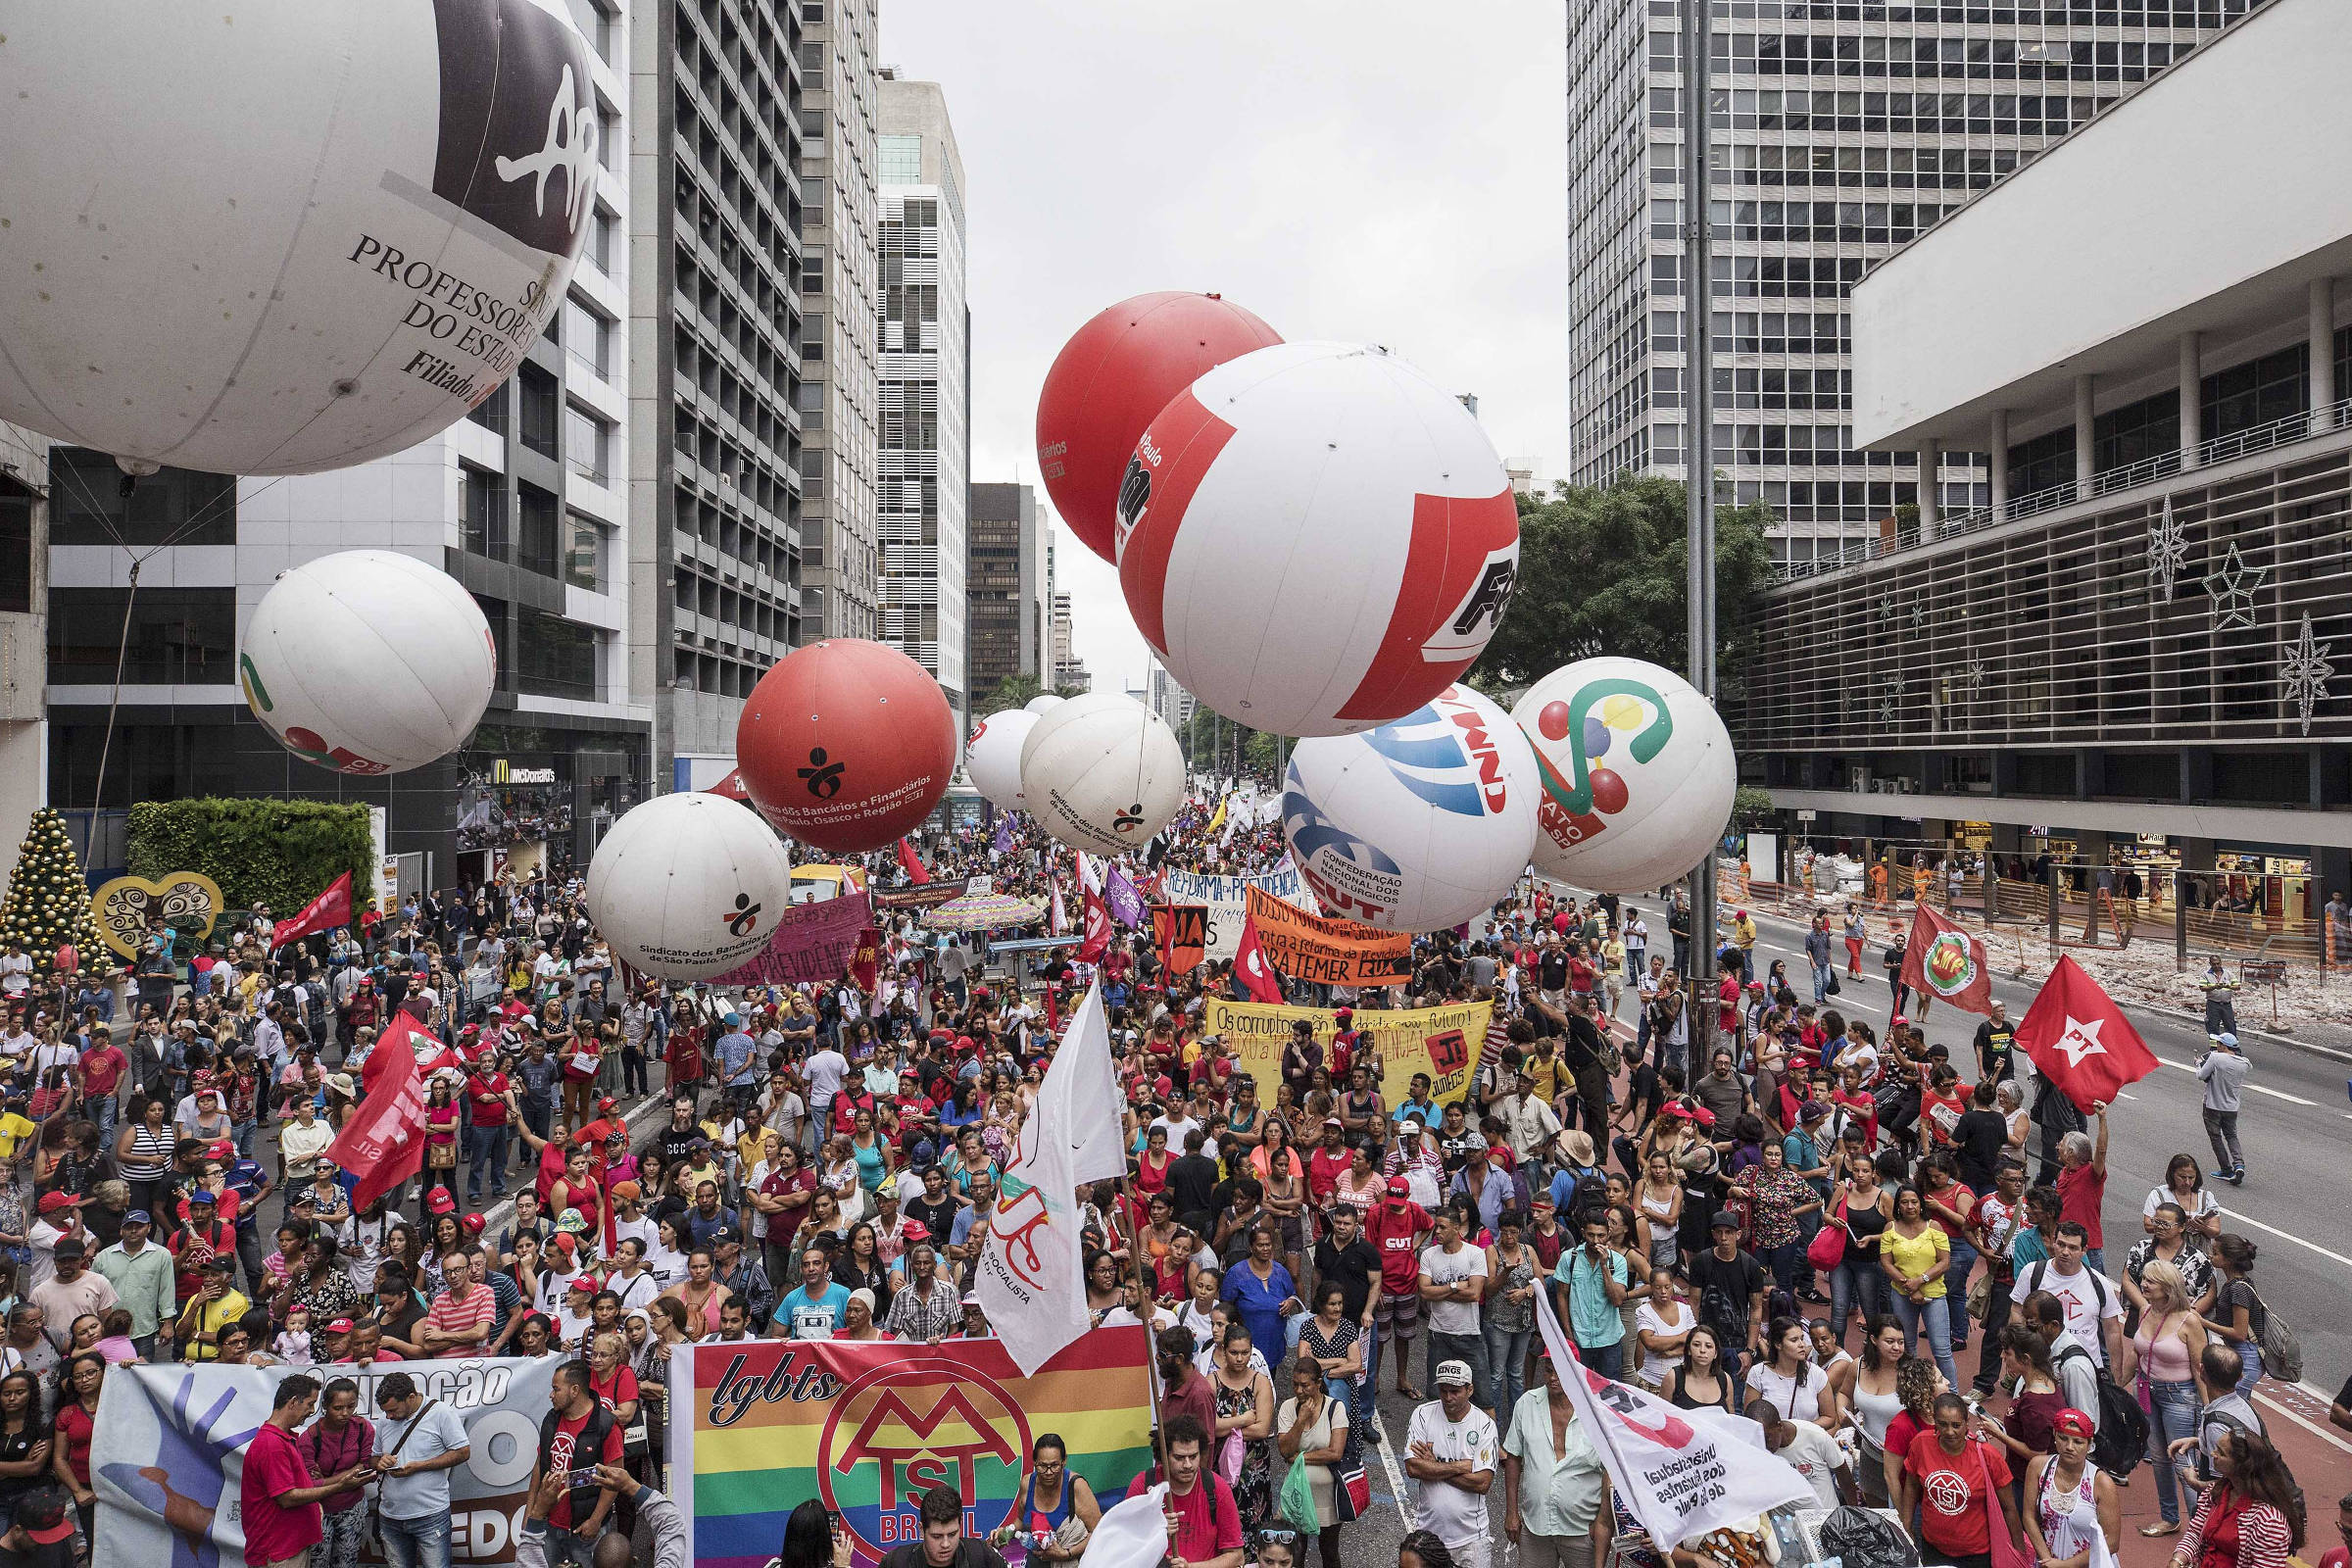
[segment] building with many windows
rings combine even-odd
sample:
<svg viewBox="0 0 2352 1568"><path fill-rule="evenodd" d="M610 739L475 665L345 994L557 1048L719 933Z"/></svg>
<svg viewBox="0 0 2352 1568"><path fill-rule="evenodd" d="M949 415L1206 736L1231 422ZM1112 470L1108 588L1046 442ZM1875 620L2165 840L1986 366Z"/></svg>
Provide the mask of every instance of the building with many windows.
<svg viewBox="0 0 2352 1568"><path fill-rule="evenodd" d="M44 804L46 730L44 665L47 602L48 441L33 432L0 421L0 886L4 886L33 811Z"/></svg>
<svg viewBox="0 0 2352 1568"><path fill-rule="evenodd" d="M1856 443L1851 432L1848 294L1867 269L2264 0L2119 0L2096 7L2060 0L2016 0L1996 6L1914 0L1713 0L1711 225L1715 466L1738 503L1766 502L1782 520L1772 546L1778 559L1804 564L1853 547L1921 497L1917 454ZM1568 10L1572 480L1592 485L1624 472L1684 473L1680 2L1676 0L1596 0ZM1927 501L1961 510L1990 499L1983 442L1943 449Z"/></svg>
<svg viewBox="0 0 2352 1568"><path fill-rule="evenodd" d="M965 302L965 221L963 170L943 92L937 83L903 80L885 69L880 91L879 174L880 373L878 465L881 640L901 649L936 677L964 728L972 718L966 646L970 386L969 317Z"/></svg>
<svg viewBox="0 0 2352 1568"><path fill-rule="evenodd" d="M653 713L655 762L669 784L707 785L730 766L743 700L766 669L804 641L801 415L806 365L824 360L826 339L804 330L804 75L827 69L823 59L803 60L803 5L750 0L639 0L630 28L630 440L640 458L627 490L635 603L631 625L633 699Z"/></svg>
<svg viewBox="0 0 2352 1568"><path fill-rule="evenodd" d="M878 132L879 128L878 0L798 0L802 25L802 290L804 345L801 382L803 609L808 636L874 638L878 625L878 545L876 515Z"/></svg>
<svg viewBox="0 0 2352 1568"><path fill-rule="evenodd" d="M1044 589L1047 520L1031 485L1011 483L975 483L970 486L966 581L967 618L967 678L976 715L990 710L989 694L1004 681L1021 674L1044 680L1042 654L1047 634L1047 604Z"/></svg>
<svg viewBox="0 0 2352 1568"><path fill-rule="evenodd" d="M1092 675L1082 659L1076 656L1073 646L1074 622L1071 594L1055 590L1051 599L1049 646L1052 676L1046 684L1051 689L1080 692L1091 691Z"/></svg>
<svg viewBox="0 0 2352 1568"><path fill-rule="evenodd" d="M584 9L601 130L589 241L564 302L507 382L455 425L409 450L353 467L293 477L242 478L167 468L127 486L110 457L64 445L50 449L47 612L48 800L62 808L121 810L133 802L192 795L294 795L371 804L383 809L386 851L401 861L400 888L482 881L502 869L583 870L603 826L650 790L650 706L632 692L630 559L638 528L630 514L631 281L625 9L602 2ZM281 571L323 554L361 548L401 551L446 570L471 593L488 617L500 658L491 709L464 751L420 769L372 779L331 773L297 759L250 715L236 680L236 649L246 618ZM93 870L120 864L120 829L102 818L92 844ZM120 653L123 683L110 738L108 719Z"/></svg>
<svg viewBox="0 0 2352 1568"><path fill-rule="evenodd" d="M1985 849L1997 856L2182 870L2246 903L2272 934L2308 933L2328 891L2352 891L2352 188L2335 175L2338 150L2352 143L2352 39L2335 0L2274 0L1877 268L1853 291L1855 440L1866 450L1975 450L1988 454L1987 499L1921 517L1845 564L1800 571L1767 598L1740 729L1742 759L1801 839Z"/></svg>

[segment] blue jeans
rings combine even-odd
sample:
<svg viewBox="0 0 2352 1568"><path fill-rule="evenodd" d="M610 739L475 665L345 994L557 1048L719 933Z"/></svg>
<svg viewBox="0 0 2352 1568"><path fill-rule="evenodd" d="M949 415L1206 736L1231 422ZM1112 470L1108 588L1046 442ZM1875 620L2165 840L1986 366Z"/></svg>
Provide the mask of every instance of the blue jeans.
<svg viewBox="0 0 2352 1568"><path fill-rule="evenodd" d="M1796 1287L1798 1269L1803 1260L1801 1241L1792 1240L1780 1246L1759 1250L1759 1260L1764 1263L1777 1284L1783 1289L1793 1292ZM1808 1280L1811 1272L1808 1266L1805 1271Z"/></svg>
<svg viewBox="0 0 2352 1568"><path fill-rule="evenodd" d="M483 1172L487 1167L493 1197L505 1197L508 1161L513 1132L511 1126L503 1123L492 1127L468 1126L466 1130L466 1150L468 1166L467 1193L469 1198L478 1200L481 1195Z"/></svg>
<svg viewBox="0 0 2352 1568"><path fill-rule="evenodd" d="M252 1141L258 1126L257 1120L232 1121L232 1138L240 1158L251 1159Z"/></svg>
<svg viewBox="0 0 2352 1568"><path fill-rule="evenodd" d="M89 1102L92 1117L100 1131L101 1147L111 1149L115 1138L121 1105L119 1101L114 1095L110 1094L96 1098Z"/></svg>
<svg viewBox="0 0 2352 1568"><path fill-rule="evenodd" d="M1427 1377L1423 1386L1435 1397L1437 1369L1446 1360L1461 1360L1469 1366L1473 1377L1472 1391L1473 1402L1482 1408L1491 1408L1492 1379L1485 1339L1479 1334L1458 1335L1443 1334L1431 1330L1425 1334Z"/></svg>
<svg viewBox="0 0 2352 1568"><path fill-rule="evenodd" d="M1600 1347L1577 1346L1578 1353L1588 1367L1612 1380L1622 1380L1624 1373L1624 1341Z"/></svg>
<svg viewBox="0 0 2352 1568"><path fill-rule="evenodd" d="M1951 1350L1948 1312L1948 1297L1937 1297L1917 1304L1901 1294L1890 1292L1892 1311L1906 1334L1906 1353L1915 1353L1921 1329L1925 1328L1934 1360L1954 1390L1961 1386Z"/></svg>
<svg viewBox="0 0 2352 1568"><path fill-rule="evenodd" d="M2197 1386L2193 1381L2168 1382L2150 1381L2151 1399L2147 1455L2155 1472L2158 1497L2164 1522L2177 1525L2181 1517L2174 1460L2167 1450L2172 1441L2194 1436L2199 1405Z"/></svg>
<svg viewBox="0 0 2352 1568"><path fill-rule="evenodd" d="M2253 1339L2238 1343L2234 1348L2240 1357L2241 1373L2234 1390L2240 1396L2250 1398L2256 1385L2264 1373L2259 1347Z"/></svg>
<svg viewBox="0 0 2352 1568"><path fill-rule="evenodd" d="M1496 1402L1494 1408L1497 1425L1507 1428L1511 1413L1526 1388L1525 1367L1534 1332L1533 1328L1515 1331L1499 1328L1490 1321L1482 1329Z"/></svg>
<svg viewBox="0 0 2352 1568"><path fill-rule="evenodd" d="M380 1518L379 1523L380 1537L387 1568L451 1568L451 1515L446 1512L414 1519Z"/></svg>
<svg viewBox="0 0 2352 1568"><path fill-rule="evenodd" d="M1951 1240L1949 1264L1944 1278L1946 1283L1952 1345L1955 1353L1965 1348L1969 1332L1969 1319L1966 1312L1967 1285L1971 1272L1982 1255L1970 1243L1956 1237Z"/></svg>
<svg viewBox="0 0 2352 1568"><path fill-rule="evenodd" d="M1832 965L1826 960L1816 960L1812 962L1813 998L1816 1004L1824 1004L1827 1001L1827 987L1832 971Z"/></svg>
<svg viewBox="0 0 2352 1568"><path fill-rule="evenodd" d="M1832 1322L1841 1344L1849 1310L1857 1307L1865 1318L1885 1312L1888 1287L1885 1275L1874 1264L1840 1262L1832 1272Z"/></svg>

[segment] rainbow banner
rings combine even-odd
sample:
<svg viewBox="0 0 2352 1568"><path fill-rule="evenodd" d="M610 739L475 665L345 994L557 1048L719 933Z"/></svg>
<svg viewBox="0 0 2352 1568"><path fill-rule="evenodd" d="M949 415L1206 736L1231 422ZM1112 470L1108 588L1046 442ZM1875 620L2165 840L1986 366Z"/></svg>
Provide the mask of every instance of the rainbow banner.
<svg viewBox="0 0 2352 1568"><path fill-rule="evenodd" d="M955 1486L965 1500L967 1532L980 1536L1017 1520L1034 1442L1050 1432L1063 1440L1071 1470L1087 1479L1106 1511L1149 1466L1151 1412L1145 1330L1134 1325L1093 1330L1025 1379L995 1339L929 1344L753 1341L676 1347L671 1387L692 1392L672 1401L672 1477L677 1502L691 1526L690 1555L700 1568L764 1568L777 1554L791 1510L813 1496L844 1518L853 1536L857 1563L866 1568L900 1544L920 1541L918 1497L933 1486Z"/></svg>

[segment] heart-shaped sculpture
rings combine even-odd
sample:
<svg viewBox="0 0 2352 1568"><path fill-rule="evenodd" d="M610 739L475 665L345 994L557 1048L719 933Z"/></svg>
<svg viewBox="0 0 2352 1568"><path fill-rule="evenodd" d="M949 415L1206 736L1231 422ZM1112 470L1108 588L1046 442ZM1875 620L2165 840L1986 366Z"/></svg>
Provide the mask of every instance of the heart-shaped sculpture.
<svg viewBox="0 0 2352 1568"><path fill-rule="evenodd" d="M101 885L91 896L91 907L103 940L123 958L135 957L148 932L150 917L157 916L190 940L200 942L210 934L224 906L220 890L211 878L198 872L171 872L159 882L136 876L122 876Z"/></svg>

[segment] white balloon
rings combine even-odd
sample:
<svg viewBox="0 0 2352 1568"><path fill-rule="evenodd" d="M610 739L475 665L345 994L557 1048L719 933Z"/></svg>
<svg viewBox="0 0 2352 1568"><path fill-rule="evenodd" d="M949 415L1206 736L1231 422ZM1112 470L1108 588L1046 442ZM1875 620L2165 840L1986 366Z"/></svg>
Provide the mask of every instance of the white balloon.
<svg viewBox="0 0 2352 1568"><path fill-rule="evenodd" d="M966 773L983 798L1002 810L1026 809L1027 803L1021 789L1020 769L1023 747L1039 716L1025 709L1003 710L985 717L973 731L966 744L965 760Z"/></svg>
<svg viewBox="0 0 2352 1568"><path fill-rule="evenodd" d="M1028 808L1053 837L1075 847L1110 855L1140 849L1182 808L1186 782L1186 763L1174 733L1156 713L1119 693L1093 693L1066 700L1037 719L1024 744L1021 761L1022 792Z"/></svg>
<svg viewBox="0 0 2352 1568"><path fill-rule="evenodd" d="M1054 693L1043 693L1027 701L1023 710L1032 714L1044 714L1066 700Z"/></svg>
<svg viewBox="0 0 2352 1568"><path fill-rule="evenodd" d="M1139 628L1178 680L1207 706L1251 727L1285 735L1321 736L1359 732L1422 708L1470 667L1499 622L1515 579L1519 541L1516 501L1494 446L1458 399L1414 368L1375 346L1324 342L1268 346L1206 372L1157 416L1139 444L1120 495L1117 545L1122 591Z"/></svg>
<svg viewBox="0 0 2352 1568"><path fill-rule="evenodd" d="M792 869L781 841L754 809L733 800L707 793L679 793L654 798L627 810L606 833L587 871L586 898L589 912L618 957L642 971L681 982L709 979L739 966L763 949L788 905Z"/></svg>
<svg viewBox="0 0 2352 1568"><path fill-rule="evenodd" d="M1536 864L1546 874L1597 892L1626 893L1653 890L1701 862L1729 821L1737 789L1737 763L1731 739L1713 706L1689 682L1665 668L1630 658L1602 657L1577 662L1545 675L1525 692L1512 713L1536 750L1545 794L1539 814Z"/></svg>
<svg viewBox="0 0 2352 1568"><path fill-rule="evenodd" d="M1525 869L1536 838L1538 763L1510 715L1476 691L1457 684L1405 717L1359 735L1302 739L1292 754L1283 805L1284 826L1297 865L1328 913L1395 931L1431 932L1473 920L1509 893Z"/></svg>
<svg viewBox="0 0 2352 1568"><path fill-rule="evenodd" d="M282 572L257 605L245 630L238 662L243 693L254 715L296 755L322 767L362 775L406 771L434 760L463 746L483 713L496 684L497 659L489 623L470 594L447 574L412 557L388 551L365 550L327 555Z"/></svg>
<svg viewBox="0 0 2352 1568"><path fill-rule="evenodd" d="M232 6L157 5L148 0L74 0L7 6L0 137L0 417L125 458L231 474L294 473L346 466L407 448L457 420L507 377L558 308L590 229L600 132L588 49L561 0L244 0Z"/></svg>

